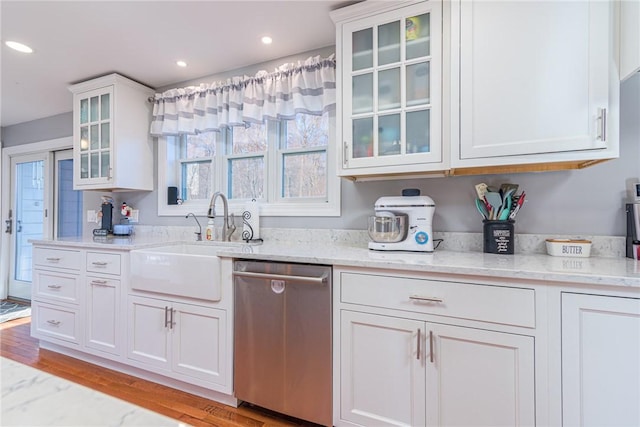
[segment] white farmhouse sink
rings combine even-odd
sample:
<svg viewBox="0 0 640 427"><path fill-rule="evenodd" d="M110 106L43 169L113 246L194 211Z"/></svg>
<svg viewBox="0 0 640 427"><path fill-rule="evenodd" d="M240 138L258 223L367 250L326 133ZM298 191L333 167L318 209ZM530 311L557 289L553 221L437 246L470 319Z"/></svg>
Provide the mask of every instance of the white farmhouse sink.
<svg viewBox="0 0 640 427"><path fill-rule="evenodd" d="M216 253L221 247L196 244L177 244L173 245L142 249L132 250L130 254L131 285L132 289L214 301L219 301L221 297L221 283L220 260Z"/></svg>

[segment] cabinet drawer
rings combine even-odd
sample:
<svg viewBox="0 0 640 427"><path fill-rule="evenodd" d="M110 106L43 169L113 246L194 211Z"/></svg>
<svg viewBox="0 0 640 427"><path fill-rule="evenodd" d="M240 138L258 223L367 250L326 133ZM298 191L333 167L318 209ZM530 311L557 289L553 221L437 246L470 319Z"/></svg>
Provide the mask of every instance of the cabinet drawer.
<svg viewBox="0 0 640 427"><path fill-rule="evenodd" d="M341 273L341 301L345 303L360 304L370 306L450 317L501 324L535 328L535 295L532 289L513 288L466 283L438 281L433 280L350 273Z"/></svg>
<svg viewBox="0 0 640 427"><path fill-rule="evenodd" d="M39 302L32 302L32 331L34 335L40 338L44 338L48 337L79 344L79 328L80 330L79 320L80 316L77 310L59 306L51 305Z"/></svg>
<svg viewBox="0 0 640 427"><path fill-rule="evenodd" d="M81 264L81 258L80 251L35 247L33 250L33 261L35 265L53 267L74 270L80 270Z"/></svg>
<svg viewBox="0 0 640 427"><path fill-rule="evenodd" d="M87 252L87 263L86 270L90 272L121 275L121 258L119 254L96 252Z"/></svg>
<svg viewBox="0 0 640 427"><path fill-rule="evenodd" d="M35 296L61 301L74 303L78 303L78 276L66 273L40 270L36 269L34 272L34 284Z"/></svg>

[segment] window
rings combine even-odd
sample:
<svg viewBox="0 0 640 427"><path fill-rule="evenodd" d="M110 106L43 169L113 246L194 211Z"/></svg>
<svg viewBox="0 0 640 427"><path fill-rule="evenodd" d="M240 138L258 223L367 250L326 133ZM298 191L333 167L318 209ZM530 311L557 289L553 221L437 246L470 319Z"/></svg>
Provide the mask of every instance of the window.
<svg viewBox="0 0 640 427"><path fill-rule="evenodd" d="M335 151L331 144L335 113L322 116L298 114L294 120L284 121L269 121L263 124L252 124L246 127L234 127L225 131L160 138L158 155L159 215L180 215L191 212L205 216L212 193L219 190L226 195L232 212L240 214L247 201L255 199L261 203L261 215L282 216L339 216L339 190L340 182L335 172ZM179 188L179 196L184 202L180 205L167 205L167 189L168 185Z"/></svg>

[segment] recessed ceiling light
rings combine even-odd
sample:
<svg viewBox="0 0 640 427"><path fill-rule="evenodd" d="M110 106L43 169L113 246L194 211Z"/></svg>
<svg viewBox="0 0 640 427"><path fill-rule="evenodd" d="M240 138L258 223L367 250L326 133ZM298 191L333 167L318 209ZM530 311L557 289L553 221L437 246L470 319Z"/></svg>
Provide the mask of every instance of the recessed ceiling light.
<svg viewBox="0 0 640 427"><path fill-rule="evenodd" d="M33 49L28 46L18 42L12 41L7 41L5 44L9 47L20 52L27 53L32 53Z"/></svg>
<svg viewBox="0 0 640 427"><path fill-rule="evenodd" d="M263 36L261 39L262 43L267 45L272 43L272 38L268 36Z"/></svg>
<svg viewBox="0 0 640 427"><path fill-rule="evenodd" d="M177 65L180 67L186 67L187 65L188 64L184 61L180 60L176 62L176 66Z"/></svg>

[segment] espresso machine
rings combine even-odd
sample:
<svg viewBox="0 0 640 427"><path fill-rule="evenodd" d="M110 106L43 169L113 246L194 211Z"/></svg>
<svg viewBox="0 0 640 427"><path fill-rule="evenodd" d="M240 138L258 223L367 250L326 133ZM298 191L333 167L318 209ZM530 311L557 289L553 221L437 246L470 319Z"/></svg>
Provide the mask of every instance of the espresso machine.
<svg viewBox="0 0 640 427"><path fill-rule="evenodd" d="M112 199L103 195L102 200L101 209L99 215L101 222L101 228L93 230L93 236L105 236L109 235L113 233L113 199Z"/></svg>
<svg viewBox="0 0 640 427"><path fill-rule="evenodd" d="M403 191L403 196L397 197L382 197L377 200L374 207L375 215L369 217L368 230L372 240L368 245L369 249L383 251L434 252L432 221L435 210L435 203L429 196L420 196L419 190L409 189Z"/></svg>
<svg viewBox="0 0 640 427"><path fill-rule="evenodd" d="M634 203L626 203L626 210L627 233L626 238L626 257L634 259L638 259L638 255L633 253L634 245L638 245L640 241L640 199Z"/></svg>

